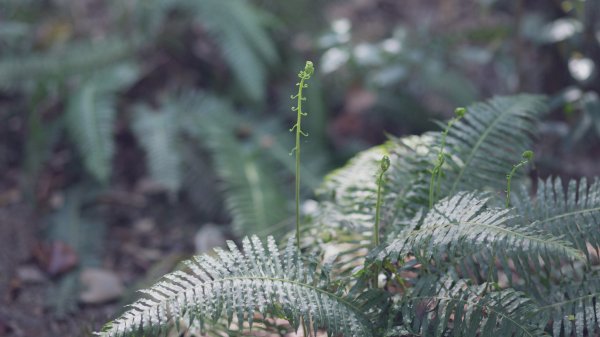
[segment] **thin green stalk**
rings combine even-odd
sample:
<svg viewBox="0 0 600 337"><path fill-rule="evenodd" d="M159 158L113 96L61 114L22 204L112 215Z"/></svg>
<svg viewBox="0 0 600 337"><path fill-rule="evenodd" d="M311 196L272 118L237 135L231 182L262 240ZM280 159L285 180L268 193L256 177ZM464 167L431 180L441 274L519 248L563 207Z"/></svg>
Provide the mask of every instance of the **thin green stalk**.
<svg viewBox="0 0 600 337"><path fill-rule="evenodd" d="M380 242L380 218L382 202L382 195L385 179L384 181L384 176L385 172L389 169L390 165L390 160L388 156L384 155L381 161L380 165L380 169L377 178L377 193L376 208L374 228L373 235L373 247L379 246ZM378 277L379 271L377 267L374 272L373 281L373 286L377 288L378 282Z"/></svg>
<svg viewBox="0 0 600 337"><path fill-rule="evenodd" d="M295 130L295 146L290 153L290 155L295 151L296 155L295 172L295 192L296 214L296 239L298 248L300 248L300 159L301 149L300 136L308 136L308 134L303 132L301 128L301 117L307 115L307 113L302 111L302 102L307 100L302 94L303 89L309 86L304 82L309 79L314 72L314 67L312 61L306 61L305 68L297 74L300 79L300 82L295 84L298 86L298 91L296 95L292 95L290 99L296 99L297 103L296 107L292 107L292 111L297 112L297 120L293 127L290 129L290 133Z"/></svg>
<svg viewBox="0 0 600 337"><path fill-rule="evenodd" d="M379 245L380 233L380 217L382 202L382 192L384 185L384 176L385 172L389 169L390 165L390 160L388 156L384 155L381 161L380 169L377 180L377 186L378 184L377 193L376 210L375 219L374 232L373 243L375 247Z"/></svg>
<svg viewBox="0 0 600 337"><path fill-rule="evenodd" d="M446 155L444 151L446 144L446 139L450 129L457 122L462 118L463 118L466 112L465 108L460 107L455 110L455 116L448 123L442 134L441 144L439 149L436 163L433 169L430 170L431 175L430 179L429 194L429 208L432 208L435 201L436 195L436 189L439 196L441 187L440 183L442 175L442 167L445 162Z"/></svg>
<svg viewBox="0 0 600 337"><path fill-rule="evenodd" d="M517 164L513 166L509 174L507 174L507 179L506 202L506 208L510 207L511 182L512 178L518 169L524 166L528 163L533 161L533 157L534 155L532 151L528 150L524 152L523 152L522 156L523 160Z"/></svg>

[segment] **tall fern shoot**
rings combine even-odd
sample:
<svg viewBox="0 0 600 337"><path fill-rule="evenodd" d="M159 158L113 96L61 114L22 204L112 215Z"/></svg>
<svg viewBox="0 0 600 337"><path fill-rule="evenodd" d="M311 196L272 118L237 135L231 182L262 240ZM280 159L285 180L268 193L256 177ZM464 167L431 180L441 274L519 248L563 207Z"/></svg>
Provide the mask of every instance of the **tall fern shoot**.
<svg viewBox="0 0 600 337"><path fill-rule="evenodd" d="M296 157L295 178L295 191L296 213L296 234L297 246L300 247L300 208L300 157L301 151L300 136L308 136L308 134L302 131L301 124L302 115L306 117L307 113L302 111L302 103L307 100L303 95L303 89L308 87L308 83L304 83L311 77L314 72L314 67L312 61L306 61L305 68L298 73L298 77L300 78L300 82L296 83L298 90L297 94L290 96L292 100L296 99L297 105L291 108L293 111L297 113L297 120L293 127L290 130L292 133L295 129L295 146L290 153L290 156L295 150Z"/></svg>
<svg viewBox="0 0 600 337"><path fill-rule="evenodd" d="M435 192L437 189L439 194L440 181L442 174L442 167L444 164L446 155L444 151L446 143L446 139L449 131L454 124L464 117L467 109L460 107L455 109L455 117L450 120L441 135L441 142L440 147L438 152L437 161L433 169L430 170L431 176L430 180L429 193L429 208L432 208L435 201Z"/></svg>
<svg viewBox="0 0 600 337"><path fill-rule="evenodd" d="M510 208L511 179L514 175L518 169L533 161L533 158L534 154L532 151L528 150L523 152L521 162L513 166L509 174L507 174L507 178L506 201L506 208Z"/></svg>
<svg viewBox="0 0 600 337"><path fill-rule="evenodd" d="M373 243L375 247L379 245L380 241L380 218L382 199L382 195L384 183L384 176L385 172L389 169L390 165L390 160L388 156L384 155L381 161L381 165L380 170L378 173L377 182L377 192L376 211L375 218L373 239Z"/></svg>

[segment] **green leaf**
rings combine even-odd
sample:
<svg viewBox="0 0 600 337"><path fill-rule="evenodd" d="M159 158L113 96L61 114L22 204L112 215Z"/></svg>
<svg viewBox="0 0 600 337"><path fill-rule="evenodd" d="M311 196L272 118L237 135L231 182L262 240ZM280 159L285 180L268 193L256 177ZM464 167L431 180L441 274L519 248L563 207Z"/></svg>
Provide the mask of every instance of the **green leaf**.
<svg viewBox="0 0 600 337"><path fill-rule="evenodd" d="M83 159L86 170L95 178L102 183L106 183L110 177L112 168L112 157L114 152L113 131L113 127L116 110L113 97L110 95L100 93L93 83L86 83L80 89L73 93L69 99L66 112L66 122L67 128L80 154Z"/></svg>

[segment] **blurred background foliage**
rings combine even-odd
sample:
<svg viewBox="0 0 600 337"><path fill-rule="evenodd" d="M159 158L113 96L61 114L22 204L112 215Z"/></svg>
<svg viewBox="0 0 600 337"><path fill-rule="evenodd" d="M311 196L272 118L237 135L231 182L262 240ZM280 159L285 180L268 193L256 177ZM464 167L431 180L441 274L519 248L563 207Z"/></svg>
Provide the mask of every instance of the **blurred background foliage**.
<svg viewBox="0 0 600 337"><path fill-rule="evenodd" d="M296 72L308 58L315 62L317 71L308 91L306 127L309 133L303 152L303 195L309 199L325 173L340 165L358 151L385 141L386 133L396 135L417 134L437 128L435 121L449 117L455 107L495 95L529 92L549 94L553 110L542 125L543 134L537 150L538 175L589 176L599 173L600 108L598 70L600 59L600 2L591 0L438 0L416 1L372 0L331 1L217 0L0 0L0 217L1 257L0 293L9 305L0 307L0 335L84 334L97 327L119 307L113 300L132 297L130 291L168 270L183 256L249 233L283 235L292 223L294 161L289 155L293 140L288 130L295 115L290 110ZM49 311L53 316L30 326L21 324L31 310L42 318ZM115 285L112 293L95 289L94 277Z"/></svg>

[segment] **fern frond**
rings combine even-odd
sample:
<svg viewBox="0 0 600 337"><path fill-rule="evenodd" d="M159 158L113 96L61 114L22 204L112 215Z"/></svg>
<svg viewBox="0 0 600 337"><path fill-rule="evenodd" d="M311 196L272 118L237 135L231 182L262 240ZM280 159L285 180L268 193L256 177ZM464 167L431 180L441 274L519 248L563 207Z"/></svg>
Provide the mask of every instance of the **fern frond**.
<svg viewBox="0 0 600 337"><path fill-rule="evenodd" d="M531 147L532 139L538 118L545 112L546 108L542 97L529 95L520 95L508 97L496 97L484 103L476 103L467 108L468 112L462 120L455 124L448 134L447 141L448 154L447 163L443 170L446 176L442 181L441 191L443 196L451 196L460 191L481 190L486 187L499 191L503 190L505 183L505 174L511 170L512 164L520 157L523 152Z"/></svg>
<svg viewBox="0 0 600 337"><path fill-rule="evenodd" d="M112 95L100 92L91 81L81 87L69 97L68 106L66 112L66 126L83 160L86 170L100 182L106 183L110 176L112 167L112 157L114 152L113 129L114 120L116 113L116 109Z"/></svg>
<svg viewBox="0 0 600 337"><path fill-rule="evenodd" d="M171 192L177 192L181 186L182 181L181 166L181 157L178 144L179 131L178 126L174 121L176 120L176 112L173 107L173 105L165 104L160 112L153 111L148 107L144 105L137 105L132 126L137 138L145 151L151 178Z"/></svg>
<svg viewBox="0 0 600 337"><path fill-rule="evenodd" d="M520 261L519 265L527 265L532 260L536 261L538 257L549 263L557 262L559 258L567 258L573 260L582 259L582 253L574 248L568 243L536 230L535 225L521 223L521 226L510 226L514 217L510 210L493 208L487 206L488 199L477 194L462 192L453 197L444 199L436 204L422 219L416 218L411 229L402 233L378 255L379 259L389 258L393 261L397 261L402 257L412 254L420 261L426 264L433 259L438 267L446 260L455 261L463 257L489 250L506 266L508 258L514 261Z"/></svg>
<svg viewBox="0 0 600 337"><path fill-rule="evenodd" d="M543 331L536 326L533 319L536 313L535 303L522 294L511 289L488 293L489 285L470 285L468 281L445 279L438 281L433 278L427 278L417 283L408 296L404 296L399 305L398 310L401 314L404 325L409 331L425 336L528 336L544 336Z"/></svg>
<svg viewBox="0 0 600 337"><path fill-rule="evenodd" d="M194 108L184 109L186 115L181 119L185 129L190 135L197 136L211 152L216 172L221 180L226 205L233 218L234 231L241 236L251 234L282 234L289 226L289 211L288 198L282 193L275 169L262 153L263 149L251 142L249 144L237 138L236 131L242 120L233 112L233 108L217 97L209 95L197 94L187 100L186 106Z"/></svg>
<svg viewBox="0 0 600 337"><path fill-rule="evenodd" d="M104 66L110 65L134 55L141 45L141 39L124 40L120 38L113 37L99 41L89 42L91 41L74 42L60 48L41 53L34 53L23 56L5 56L0 62L0 87L12 88L21 86L33 80L56 79L61 79L71 75L93 72Z"/></svg>
<svg viewBox="0 0 600 337"><path fill-rule="evenodd" d="M539 321L542 328L546 327L551 321L551 327L552 335L557 337L562 336L573 336L580 337L597 335L600 331L600 311L598 307L600 299L600 275L596 272L588 275L586 280L578 282L566 282L561 285L554 285L545 293L537 299L539 307Z"/></svg>
<svg viewBox="0 0 600 337"><path fill-rule="evenodd" d="M246 320L251 326L256 313L266 318L280 316L290 321L294 327L298 327L300 320L312 323L311 329L323 328L333 335L342 334L346 336L373 336L373 326L368 315L370 309L367 302L363 302L360 295L351 296L328 289L328 282L312 265L304 263L293 243L293 238L289 241L285 252L280 252L273 238L269 236L266 246L256 236L243 239L244 254L230 241L228 251L216 249L218 257L214 258L207 255L199 256L187 263L190 273L179 271L166 275L164 280L145 291L147 298L141 299L131 305L131 309L119 318L110 323L97 335L106 337L131 336L141 332L162 332L182 317L203 328L224 316L230 324L235 320L240 328Z"/></svg>
<svg viewBox="0 0 600 337"><path fill-rule="evenodd" d="M597 177L591 184L584 178L578 182L574 180L570 180L565 190L561 178L550 178L545 181L540 180L538 184L537 196L533 199L529 197L527 191L523 188L518 195L514 204L518 212L526 219L535 223L542 230L555 236L559 236L572 243L574 247L584 252L589 261L588 247L598 250L600 246L600 181Z"/></svg>

